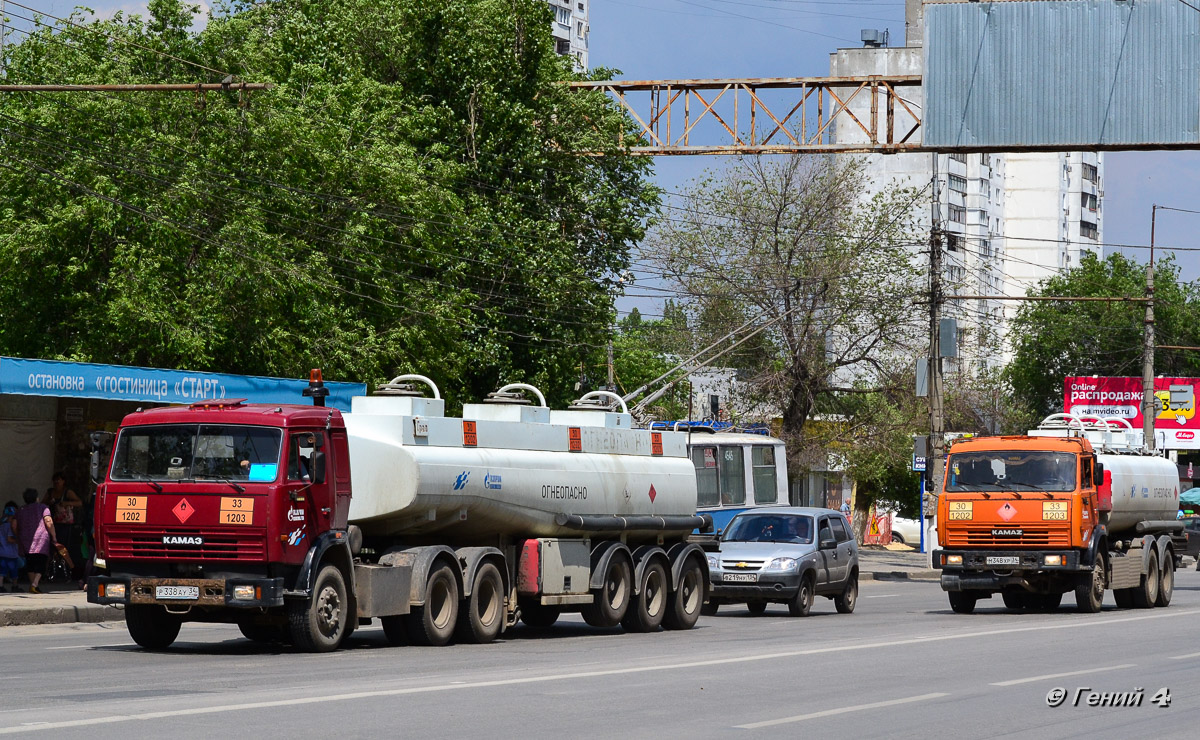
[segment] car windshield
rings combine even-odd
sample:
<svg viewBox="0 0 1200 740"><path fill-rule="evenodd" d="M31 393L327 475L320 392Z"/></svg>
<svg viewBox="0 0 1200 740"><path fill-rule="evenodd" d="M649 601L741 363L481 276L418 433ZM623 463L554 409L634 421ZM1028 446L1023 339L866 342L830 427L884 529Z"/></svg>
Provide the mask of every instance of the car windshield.
<svg viewBox="0 0 1200 740"><path fill-rule="evenodd" d="M813 520L811 516L787 514L741 514L733 519L722 536L722 542L752 542L756 541L771 542L784 542L802 544L811 544L813 540Z"/></svg>
<svg viewBox="0 0 1200 740"><path fill-rule="evenodd" d="M946 491L1054 491L1067 492L1076 490L1077 455L1064 452L996 451L980 451L950 454L946 477Z"/></svg>
<svg viewBox="0 0 1200 740"><path fill-rule="evenodd" d="M116 443L111 474L112 480L235 480L255 482L274 481L277 475L283 433L278 428L231 425L192 425L154 425L129 427L122 430Z"/></svg>

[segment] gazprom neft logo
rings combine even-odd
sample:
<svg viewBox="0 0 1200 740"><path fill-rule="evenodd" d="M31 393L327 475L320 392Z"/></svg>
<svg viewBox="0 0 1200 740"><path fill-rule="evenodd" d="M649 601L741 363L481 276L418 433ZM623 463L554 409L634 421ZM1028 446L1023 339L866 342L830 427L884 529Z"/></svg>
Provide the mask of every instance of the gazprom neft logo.
<svg viewBox="0 0 1200 740"><path fill-rule="evenodd" d="M462 471L456 478L453 488L453 490L460 490L464 488L468 482L470 471Z"/></svg>
<svg viewBox="0 0 1200 740"><path fill-rule="evenodd" d="M484 483L485 488L495 490L500 490L502 487L502 477L498 474L489 473L485 474Z"/></svg>

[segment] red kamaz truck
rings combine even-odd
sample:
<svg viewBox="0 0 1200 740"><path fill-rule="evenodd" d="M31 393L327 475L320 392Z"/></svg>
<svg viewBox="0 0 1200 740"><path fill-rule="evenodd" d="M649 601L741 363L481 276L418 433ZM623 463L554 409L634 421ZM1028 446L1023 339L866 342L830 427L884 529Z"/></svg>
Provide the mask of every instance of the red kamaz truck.
<svg viewBox="0 0 1200 740"><path fill-rule="evenodd" d="M97 552L109 575L88 579L89 602L124 605L129 634L144 648L165 649L187 621L235 623L253 641L287 640L308 651L333 650L358 626L378 617L389 640L439 646L455 639L484 644L520 619L534 626L550 626L563 611L580 611L590 624L639 631L692 628L704 599L708 576L705 555L686 535L712 521L696 514L696 481L684 434L633 429L628 412L608 409L619 398L601 391L589 394L565 410L551 412L537 388L516 383L491 394L487 403L465 405L462 419L447 417L435 385L423 376L400 376L370 396L354 397L349 414L322 405L326 391L316 370L305 394L315 405L256 405L230 400L140 411L124 418L96 496ZM417 380L432 388L432 398L416 391ZM99 478L99 453L92 460Z"/></svg>

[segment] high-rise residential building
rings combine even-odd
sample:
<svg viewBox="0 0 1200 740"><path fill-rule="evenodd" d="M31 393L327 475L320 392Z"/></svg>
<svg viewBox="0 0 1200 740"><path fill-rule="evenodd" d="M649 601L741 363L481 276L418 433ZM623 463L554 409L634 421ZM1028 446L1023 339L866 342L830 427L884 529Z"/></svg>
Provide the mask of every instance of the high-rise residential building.
<svg viewBox="0 0 1200 740"><path fill-rule="evenodd" d="M588 38L589 34L588 11L590 0L547 0L555 14L552 30L558 54L572 57L578 70L588 70Z"/></svg>
<svg viewBox="0 0 1200 740"><path fill-rule="evenodd" d="M1023 295L1043 279L1077 265L1085 252L1100 253L1102 228L1101 211L1103 160L1098 152L1042 153L841 155L864 158L870 187L878 190L893 184L922 190L918 228L928 233L934 212L934 191L939 225L944 233L943 283L948 295ZM947 301L944 315L958 320L959 357L947 369L973 373L996 369L1011 358L1012 348L1005 329L1019 306L1017 302L975 299ZM840 49L831 55L831 76L922 75L922 24L920 0L908 0L906 46L888 47L884 33L863 31L863 48ZM835 134L839 142L865 141L865 135L849 118L839 117ZM903 89L908 107L917 112L924 105L920 87ZM895 130L904 131L912 124L898 108ZM928 247L913 245L917 259L927 259Z"/></svg>

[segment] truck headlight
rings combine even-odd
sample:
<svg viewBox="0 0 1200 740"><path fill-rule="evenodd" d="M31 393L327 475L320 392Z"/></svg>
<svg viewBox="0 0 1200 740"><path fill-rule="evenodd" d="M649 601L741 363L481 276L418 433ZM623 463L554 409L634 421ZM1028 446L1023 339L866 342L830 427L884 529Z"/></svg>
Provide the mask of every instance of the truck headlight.
<svg viewBox="0 0 1200 740"><path fill-rule="evenodd" d="M126 595L126 585L123 583L109 583L100 585L101 592L100 595L106 598L124 599Z"/></svg>
<svg viewBox="0 0 1200 740"><path fill-rule="evenodd" d="M717 555L711 555L710 553L707 557L708 564L710 568L719 568L719 559Z"/></svg>
<svg viewBox="0 0 1200 740"><path fill-rule="evenodd" d="M962 555L946 555L945 558L944 564L949 565L957 565L961 566L963 561L962 559Z"/></svg>
<svg viewBox="0 0 1200 740"><path fill-rule="evenodd" d="M235 600L255 600L255 588L251 585L235 585L233 589L233 595Z"/></svg>
<svg viewBox="0 0 1200 740"><path fill-rule="evenodd" d="M792 570L796 568L797 561L793 558L785 557L777 558L770 561L767 566L767 570Z"/></svg>
<svg viewBox="0 0 1200 740"><path fill-rule="evenodd" d="M1049 566L1062 566L1062 555L1046 555L1044 558L1044 565Z"/></svg>

